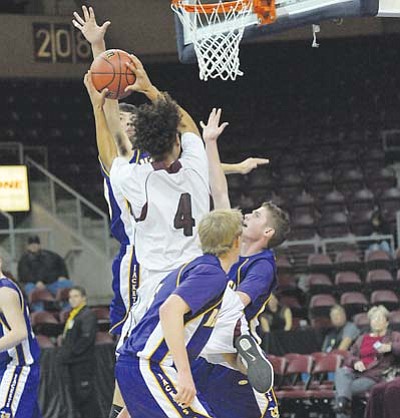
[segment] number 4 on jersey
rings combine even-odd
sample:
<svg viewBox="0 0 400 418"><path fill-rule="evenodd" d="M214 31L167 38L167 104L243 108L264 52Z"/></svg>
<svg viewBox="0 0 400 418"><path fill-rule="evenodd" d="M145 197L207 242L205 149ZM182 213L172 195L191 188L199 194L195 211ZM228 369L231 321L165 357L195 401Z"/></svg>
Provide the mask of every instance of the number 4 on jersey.
<svg viewBox="0 0 400 418"><path fill-rule="evenodd" d="M193 236L193 227L196 225L195 220L192 216L192 210L191 195L188 193L181 194L176 214L174 220L174 229L183 229L184 236Z"/></svg>

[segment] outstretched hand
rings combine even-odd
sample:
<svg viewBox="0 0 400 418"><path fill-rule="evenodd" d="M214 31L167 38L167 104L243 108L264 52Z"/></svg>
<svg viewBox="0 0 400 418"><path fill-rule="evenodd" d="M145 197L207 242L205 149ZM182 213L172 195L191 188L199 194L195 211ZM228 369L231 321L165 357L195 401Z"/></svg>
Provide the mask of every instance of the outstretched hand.
<svg viewBox="0 0 400 418"><path fill-rule="evenodd" d="M134 84L130 85L125 88L125 92L132 91L143 93L148 92L153 86L145 70L143 65L139 59L135 55L131 54L130 56L131 62L125 65L135 74L136 80Z"/></svg>
<svg viewBox="0 0 400 418"><path fill-rule="evenodd" d="M213 108L209 116L208 121L206 126L202 120L200 123L200 125L203 130L203 138L205 142L215 142L229 124L228 122L225 122L220 125L220 121L222 113L222 109Z"/></svg>
<svg viewBox="0 0 400 418"><path fill-rule="evenodd" d="M86 6L82 6L83 18L76 12L73 13L75 19L72 20L73 25L82 32L83 35L90 44L97 44L104 41L104 37L107 30L111 23L110 21L107 21L100 26L97 24L95 15L94 11L92 7L87 8Z"/></svg>
<svg viewBox="0 0 400 418"><path fill-rule="evenodd" d="M84 83L89 95L93 107L99 108L102 109L105 103L105 99L106 99L108 92L108 88L104 89L100 92L97 91L93 84L90 70L85 74L84 79Z"/></svg>
<svg viewBox="0 0 400 418"><path fill-rule="evenodd" d="M260 166L266 165L269 164L269 160L264 158L254 158L250 157L238 164L240 174L244 175L249 173Z"/></svg>

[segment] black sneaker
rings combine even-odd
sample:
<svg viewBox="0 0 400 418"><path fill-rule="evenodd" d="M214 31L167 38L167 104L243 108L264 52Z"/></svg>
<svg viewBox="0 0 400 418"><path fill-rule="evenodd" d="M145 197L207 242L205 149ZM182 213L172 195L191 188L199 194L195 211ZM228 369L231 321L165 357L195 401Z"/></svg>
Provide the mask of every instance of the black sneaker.
<svg viewBox="0 0 400 418"><path fill-rule="evenodd" d="M266 393L272 389L274 381L274 373L272 365L267 359L265 355L254 339L249 335L242 335L236 339L235 346L244 363L247 367L247 374L249 382L256 391L260 393Z"/></svg>

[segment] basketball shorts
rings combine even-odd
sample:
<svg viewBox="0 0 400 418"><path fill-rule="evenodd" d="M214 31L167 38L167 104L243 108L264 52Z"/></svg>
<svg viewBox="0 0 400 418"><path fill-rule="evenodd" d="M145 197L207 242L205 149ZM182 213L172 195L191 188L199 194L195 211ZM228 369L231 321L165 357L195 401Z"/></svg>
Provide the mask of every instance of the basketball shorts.
<svg viewBox="0 0 400 418"><path fill-rule="evenodd" d="M116 378L122 395L130 415L136 418L177 418L181 417L194 418L201 418L205 417L212 418L216 417L211 411L199 392L190 408L183 408L173 400L173 396L176 392L177 376L177 372L175 368L132 356L120 356L116 365Z"/></svg>
<svg viewBox="0 0 400 418"><path fill-rule="evenodd" d="M120 252L115 258L112 265L112 273L113 277L112 284L113 293L114 295L110 307L110 333L116 335L121 335L123 325L127 318L130 310L137 298L137 292L140 282L140 268L135 256L134 246L130 245L121 245Z"/></svg>
<svg viewBox="0 0 400 418"><path fill-rule="evenodd" d="M237 350L234 347L234 341L236 336L248 333L248 325L243 312L244 306L236 292L229 287L227 287L223 299L220 311L218 315L216 323L210 338L200 355L204 357L218 355L224 353L236 353Z"/></svg>
<svg viewBox="0 0 400 418"><path fill-rule="evenodd" d="M278 418L279 414L278 403L273 389L265 394L261 394L254 390L249 384L246 376L239 372L220 365L212 365L200 357L194 364L192 369L196 387L202 394L206 402L218 418Z"/></svg>
<svg viewBox="0 0 400 418"><path fill-rule="evenodd" d="M16 366L8 365L0 370L0 375L1 379L0 388L0 417L5 418L41 418L41 415L38 403L38 397L40 374L40 370L38 365L24 366Z"/></svg>

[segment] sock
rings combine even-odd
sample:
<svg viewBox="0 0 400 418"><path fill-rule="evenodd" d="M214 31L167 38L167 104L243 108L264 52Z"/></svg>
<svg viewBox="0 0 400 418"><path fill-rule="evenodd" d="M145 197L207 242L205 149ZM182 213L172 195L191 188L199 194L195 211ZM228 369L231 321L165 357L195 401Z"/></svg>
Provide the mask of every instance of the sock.
<svg viewBox="0 0 400 418"><path fill-rule="evenodd" d="M109 418L117 418L120 412L122 411L123 407L113 404L110 411Z"/></svg>

